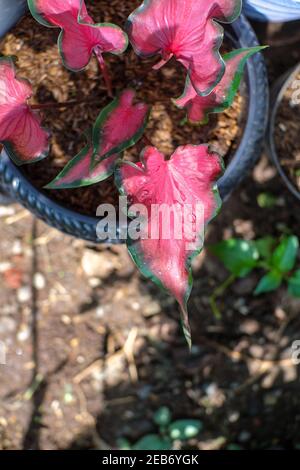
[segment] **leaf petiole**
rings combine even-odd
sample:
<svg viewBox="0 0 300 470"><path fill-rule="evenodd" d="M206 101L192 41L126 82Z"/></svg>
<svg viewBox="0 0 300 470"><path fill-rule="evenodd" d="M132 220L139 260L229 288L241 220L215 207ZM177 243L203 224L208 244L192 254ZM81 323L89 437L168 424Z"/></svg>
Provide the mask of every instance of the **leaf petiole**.
<svg viewBox="0 0 300 470"><path fill-rule="evenodd" d="M226 278L224 282L215 289L209 299L211 309L216 319L219 320L223 317L220 310L217 304L217 298L221 296L222 296L229 286L233 284L233 283L236 279L236 275L232 274L227 278Z"/></svg>
<svg viewBox="0 0 300 470"><path fill-rule="evenodd" d="M101 53L101 52L98 47L94 47L94 54L95 54L98 61L99 66L104 79L109 97L113 97L112 86L112 84L108 69L106 64Z"/></svg>

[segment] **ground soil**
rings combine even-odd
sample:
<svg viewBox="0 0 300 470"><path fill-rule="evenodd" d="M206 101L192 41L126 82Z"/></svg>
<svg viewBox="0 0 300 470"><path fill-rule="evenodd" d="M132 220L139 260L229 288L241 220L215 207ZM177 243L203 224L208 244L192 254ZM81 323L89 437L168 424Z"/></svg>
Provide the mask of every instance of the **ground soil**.
<svg viewBox="0 0 300 470"><path fill-rule="evenodd" d="M153 414L162 404L170 407L174 418L195 418L203 420L204 428L200 435L183 446L198 449L222 449L234 444L244 449L265 449L300 448L300 394L299 369L291 360L291 344L300 338L300 302L288 296L285 287L273 294L253 298L252 291L262 273L257 272L230 287L219 303L223 318L216 320L209 307L209 297L213 289L225 280L228 274L217 261L205 250L194 265L195 284L190 303L190 308L194 347L190 355L178 324L179 312L176 303L140 276L129 259L125 247L102 246L98 247L67 237L36 220L18 205L0 206L0 339L7 348L6 365L0 365L0 449L100 449L116 447L118 438L125 437L132 442L155 429L152 420ZM221 214L209 228L207 244L236 235L248 239L269 235L279 236L285 232L300 233L299 207L263 154L255 169L224 205ZM300 60L300 43L293 46L275 48L266 53L272 80ZM257 198L263 191L275 195L276 205L266 210L258 206Z"/></svg>
<svg viewBox="0 0 300 470"><path fill-rule="evenodd" d="M300 191L300 141L299 137L300 131L300 95L299 91L300 77L300 72L294 78L285 92L278 109L275 124L275 142L279 160L285 172L296 188ZM295 87L298 82L298 86L296 89Z"/></svg>
<svg viewBox="0 0 300 470"><path fill-rule="evenodd" d="M70 108L56 109L44 111L44 126L52 131L52 143L50 156L43 161L24 169L25 173L36 186L42 189L45 184L49 183L82 148L85 142L83 132L92 125L101 109L110 102L95 59L90 64L85 71L77 74L69 72L63 67L56 44L58 31L41 26L28 14L0 45L2 54L18 56L18 74L27 78L32 82L36 103L61 102L77 99L90 101ZM186 72L183 67L173 61L157 72L152 70L152 66L158 59L140 60L130 47L122 57L106 56L116 95L130 85L137 90L137 98L151 104L152 112L146 134L153 144L169 156L178 145L208 143L228 161L235 151L243 131L247 102L246 97L239 93L231 109L222 114L212 116L209 125L201 127L181 124L186 112L176 108L170 99L181 95L184 88ZM113 203L117 205L118 195L113 178L91 187L72 190L47 191L47 194L64 205L85 214L95 215L99 203ZM95 21L114 22L122 27L128 15L139 5L140 1L132 0L121 3L101 0L90 5L90 11ZM124 154L126 158L137 160L142 146L138 145Z"/></svg>

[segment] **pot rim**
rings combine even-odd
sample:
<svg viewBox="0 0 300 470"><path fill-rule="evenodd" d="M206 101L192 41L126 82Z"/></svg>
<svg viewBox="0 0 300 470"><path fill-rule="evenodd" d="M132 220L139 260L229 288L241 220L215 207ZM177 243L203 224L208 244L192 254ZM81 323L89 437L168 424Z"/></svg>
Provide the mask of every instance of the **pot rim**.
<svg viewBox="0 0 300 470"><path fill-rule="evenodd" d="M227 166L223 175L218 182L218 186L222 199L226 200L232 192L240 183L248 171L253 167L260 156L263 149L263 142L268 123L269 107L269 89L267 71L264 59L261 53L257 53L246 62L245 73L248 84L248 108L247 112L248 116L241 139L233 157ZM239 47L244 48L260 45L256 35L249 22L243 14L231 26L238 38ZM252 146L251 158L245 159L244 155L250 154L249 146ZM256 106L258 102L261 106ZM258 78L262 79L259 82Z"/></svg>
<svg viewBox="0 0 300 470"><path fill-rule="evenodd" d="M272 160L276 167L278 172L289 190L299 201L300 199L300 191L295 186L284 170L280 162L276 147L275 139L274 139L276 124L276 120L278 109L287 90L297 74L300 72L300 63L286 72L276 81L272 88L270 101L271 103L269 121L266 138L266 148L270 159Z"/></svg>

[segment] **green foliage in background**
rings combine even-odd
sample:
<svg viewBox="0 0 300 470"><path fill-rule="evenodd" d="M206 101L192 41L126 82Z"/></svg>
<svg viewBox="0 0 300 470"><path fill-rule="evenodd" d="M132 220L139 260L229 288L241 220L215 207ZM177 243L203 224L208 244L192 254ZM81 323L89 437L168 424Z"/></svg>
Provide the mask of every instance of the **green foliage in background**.
<svg viewBox="0 0 300 470"><path fill-rule="evenodd" d="M256 296L277 290L283 283L287 283L288 291L292 296L300 298L300 269L296 269L296 264L299 253L299 240L297 236L293 235L285 235L279 239L269 236L264 237L253 241L232 238L210 246L209 251L217 257L224 265L230 273L230 275L221 286L219 286L211 297L211 306L214 313L217 317L220 317L220 313L216 303L216 298L223 294L230 284L232 284L236 279L246 277L255 269L261 270L263 274L253 293Z"/></svg>
<svg viewBox="0 0 300 470"><path fill-rule="evenodd" d="M184 419L172 421L172 416L170 410L166 407L162 407L153 415L153 422L158 428L157 434L149 434L144 436L133 445L126 439L119 439L118 444L120 450L172 450L174 447L174 441L179 441L184 442L197 436L203 430L203 425L200 420L192 419Z"/></svg>

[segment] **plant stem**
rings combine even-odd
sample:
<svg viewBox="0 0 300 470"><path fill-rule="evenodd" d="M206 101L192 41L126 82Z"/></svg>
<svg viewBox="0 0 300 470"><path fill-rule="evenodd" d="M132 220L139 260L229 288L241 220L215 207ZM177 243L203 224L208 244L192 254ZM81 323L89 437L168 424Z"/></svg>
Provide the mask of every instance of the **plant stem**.
<svg viewBox="0 0 300 470"><path fill-rule="evenodd" d="M217 298L223 295L227 288L235 281L236 277L233 273L227 278L226 278L224 282L216 288L210 297L209 300L212 311L217 320L221 320L222 316L221 312L217 304Z"/></svg>
<svg viewBox="0 0 300 470"><path fill-rule="evenodd" d="M101 71L107 88L107 90L109 97L113 97L112 86L112 84L108 69L101 53L99 49L98 47L94 48L94 52L97 58L99 65Z"/></svg>
<svg viewBox="0 0 300 470"><path fill-rule="evenodd" d="M154 70L158 70L163 67L166 63L170 61L173 56L173 53L168 53L170 54L167 54L156 64L152 67Z"/></svg>

